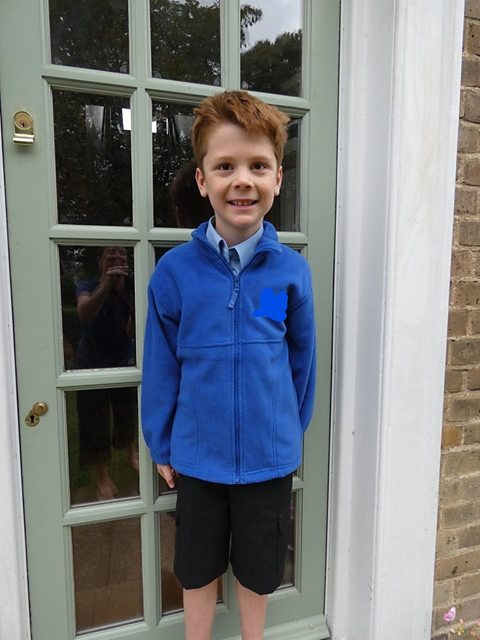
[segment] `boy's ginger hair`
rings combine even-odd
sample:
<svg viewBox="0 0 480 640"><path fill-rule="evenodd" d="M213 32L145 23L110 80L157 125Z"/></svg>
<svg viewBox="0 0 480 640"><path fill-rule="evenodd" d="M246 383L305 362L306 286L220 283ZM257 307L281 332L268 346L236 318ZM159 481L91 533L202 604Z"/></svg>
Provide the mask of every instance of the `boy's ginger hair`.
<svg viewBox="0 0 480 640"><path fill-rule="evenodd" d="M192 131L192 143L195 159L200 169L206 152L208 137L211 129L215 126L226 123L232 123L241 127L251 134L266 135L272 143L278 166L282 163L284 147L288 137L286 126L290 118L275 107L264 102L245 91L236 90L222 92L206 98L194 109L195 119Z"/></svg>

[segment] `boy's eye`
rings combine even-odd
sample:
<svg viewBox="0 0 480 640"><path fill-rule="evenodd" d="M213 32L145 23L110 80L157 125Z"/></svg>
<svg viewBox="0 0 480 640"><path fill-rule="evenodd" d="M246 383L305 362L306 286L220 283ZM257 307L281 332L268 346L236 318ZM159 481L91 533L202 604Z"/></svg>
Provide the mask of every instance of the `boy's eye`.
<svg viewBox="0 0 480 640"><path fill-rule="evenodd" d="M266 163L262 162L254 162L252 166L253 170L258 171L268 168Z"/></svg>
<svg viewBox="0 0 480 640"><path fill-rule="evenodd" d="M231 170L232 166L230 163L222 163L218 165L217 169L221 171L227 171Z"/></svg>

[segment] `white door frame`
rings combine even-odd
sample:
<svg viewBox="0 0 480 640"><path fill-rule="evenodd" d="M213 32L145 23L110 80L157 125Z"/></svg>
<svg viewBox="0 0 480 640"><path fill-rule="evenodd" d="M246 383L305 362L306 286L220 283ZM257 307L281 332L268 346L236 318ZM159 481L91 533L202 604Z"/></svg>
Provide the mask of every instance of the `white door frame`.
<svg viewBox="0 0 480 640"><path fill-rule="evenodd" d="M20 454L16 389L16 377L14 361L13 330L6 217L5 191L1 121L0 124L0 368L0 503L2 507L0 522L0 566L2 566L2 577L0 581L0 638L15 638L25 640L30 639L25 541L21 479Z"/></svg>
<svg viewBox="0 0 480 640"><path fill-rule="evenodd" d="M430 636L447 320L463 18L463 0L343 0L342 9L335 339L333 381L333 431L327 612L333 640L427 640ZM3 172L0 176L0 402L0 500L3 510L0 527L0 564L4 569L0 583L0 637L30 639L21 487L20 448L16 429L17 411Z"/></svg>
<svg viewBox="0 0 480 640"><path fill-rule="evenodd" d="M342 13L339 158L333 423L330 542L327 613L333 640L427 640L431 630L441 437L460 87L464 2L459 0L344 0Z"/></svg>

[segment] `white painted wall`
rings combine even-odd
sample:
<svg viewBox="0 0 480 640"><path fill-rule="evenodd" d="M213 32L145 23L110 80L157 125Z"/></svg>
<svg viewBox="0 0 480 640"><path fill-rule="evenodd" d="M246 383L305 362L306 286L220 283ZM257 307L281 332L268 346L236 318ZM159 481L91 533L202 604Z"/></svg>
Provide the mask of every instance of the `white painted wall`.
<svg viewBox="0 0 480 640"><path fill-rule="evenodd" d="M446 331L463 12L463 0L343 0L342 11L339 163L332 469L327 612L333 640L428 640L430 631ZM0 477L1 520L0 525L0 638L28 640L29 628L14 373L3 176L0 180Z"/></svg>

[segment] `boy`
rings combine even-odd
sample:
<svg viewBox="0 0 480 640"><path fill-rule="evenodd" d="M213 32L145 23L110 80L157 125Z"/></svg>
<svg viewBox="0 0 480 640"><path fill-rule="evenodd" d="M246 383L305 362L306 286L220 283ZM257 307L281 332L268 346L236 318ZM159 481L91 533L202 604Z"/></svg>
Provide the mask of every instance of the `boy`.
<svg viewBox="0 0 480 640"><path fill-rule="evenodd" d="M193 231L193 240L168 252L159 262L150 282L142 389L142 411L144 435L159 473L170 487L178 486L175 573L184 589L185 633L186 640L209 640L216 605L217 581L231 562L236 579L243 640L261 640L268 596L281 582L288 539L292 475L301 462L302 436L312 416L315 369L313 301L309 266L298 253L280 244L274 226L262 221L280 190L287 117L275 108L243 91L230 91L206 98L197 109L191 138L197 164L196 179L201 196L208 197L216 215Z"/></svg>

